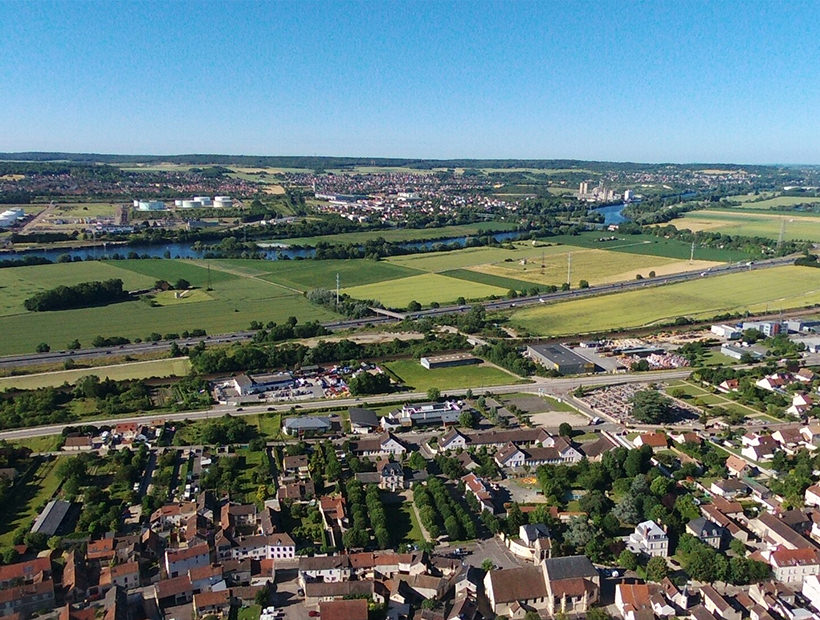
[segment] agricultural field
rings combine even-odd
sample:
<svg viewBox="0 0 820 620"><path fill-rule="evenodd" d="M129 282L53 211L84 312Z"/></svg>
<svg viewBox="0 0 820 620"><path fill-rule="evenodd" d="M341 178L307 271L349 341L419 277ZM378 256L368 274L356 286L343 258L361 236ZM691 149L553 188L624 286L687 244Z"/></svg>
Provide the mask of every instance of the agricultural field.
<svg viewBox="0 0 820 620"><path fill-rule="evenodd" d="M337 245L343 245L353 243L363 243L367 241L382 238L390 242L398 242L468 236L475 236L492 232L513 231L517 229L517 224L509 222L488 222L449 226L437 228L424 228L418 229L406 228L375 230L308 237L299 237L258 243L262 246L271 245L293 245L314 246L321 242Z"/></svg>
<svg viewBox="0 0 820 620"><path fill-rule="evenodd" d="M820 203L820 197L800 196L787 196L773 195L768 198L769 194L756 196L752 194L729 196L729 200L741 202L742 204L740 208L745 209L762 210L766 210L783 207L789 207L802 204L815 204Z"/></svg>
<svg viewBox="0 0 820 620"><path fill-rule="evenodd" d="M542 239L548 243L561 243L575 246L646 255L689 260L691 249L691 244L675 239L667 239L648 234L614 234L601 231L590 231L574 235L563 235ZM724 262L735 262L749 260L750 255L744 252L728 249L702 247L695 245L694 260L700 260ZM601 238L607 238L612 236L618 237L614 240L600 241Z"/></svg>
<svg viewBox="0 0 820 620"><path fill-rule="evenodd" d="M534 334L551 336L588 333L624 328L636 327L671 321L680 316L706 318L726 312L745 311L758 312L794 308L820 303L820 270L808 267L787 266L714 277L659 287L563 302L515 311L511 318L512 325L525 329Z"/></svg>
<svg viewBox="0 0 820 620"><path fill-rule="evenodd" d="M794 215L778 213L759 213L704 210L687 213L683 218L679 218L668 222L680 229L687 228L693 231L706 231L745 236L758 236L773 239L779 239L781 227L785 225L784 240L797 240L820 241L820 217L804 215Z"/></svg>
<svg viewBox="0 0 820 620"><path fill-rule="evenodd" d="M27 312L22 303L35 293L64 285L74 285L82 282L101 281L116 278L123 280L124 288L132 290L150 287L155 280L122 268L121 263L95 262L61 263L0 269L0 316L14 315Z"/></svg>
<svg viewBox="0 0 820 620"><path fill-rule="evenodd" d="M398 279L343 289L343 292L355 298L379 300L385 307L404 308L412 301L416 301L423 305L428 305L433 302L448 303L454 302L460 297L470 300L477 300L494 295L503 297L508 290L499 287L462 280L432 273L427 273Z"/></svg>
<svg viewBox="0 0 820 620"><path fill-rule="evenodd" d="M156 377L162 378L175 376L180 377L187 375L190 370L190 364L187 357L179 358L155 360L89 368L80 368L53 372L14 376L0 378L0 392L11 388L24 389L35 389L43 387L59 387L65 383L74 384L84 376L95 375L102 379L109 378L113 380L144 379Z"/></svg>
<svg viewBox="0 0 820 620"><path fill-rule="evenodd" d="M342 287L351 287L397 279L420 274L417 270L391 264L387 262L362 259L267 261L240 259L229 259L210 263L221 269L229 270L233 273L256 278L301 292L318 288L335 289L337 272Z"/></svg>
<svg viewBox="0 0 820 620"><path fill-rule="evenodd" d="M559 244L535 246L530 243L519 242L514 244L515 250L496 248L470 248L454 252L443 252L388 258L390 263L464 279L483 284L518 290L535 285L559 285L566 281L568 264L570 254L572 266L571 276L575 287L582 278L593 285L634 279L638 272L645 277L653 270L658 276L685 271L704 270L721 263L714 261L696 260L692 262L663 257Z"/></svg>
<svg viewBox="0 0 820 620"><path fill-rule="evenodd" d="M397 360L383 365L407 386L418 391L424 391L430 388L437 388L442 390L472 387L486 387L516 383L528 383L529 382L489 364L441 368L429 370L425 368L416 360Z"/></svg>
<svg viewBox="0 0 820 620"><path fill-rule="evenodd" d="M153 332L178 333L186 330L203 329L212 334L247 329L252 320L283 322L290 316L297 316L302 323L313 320L328 321L338 318L335 314L306 300L299 290L288 288L276 282L245 274L223 261L211 261L211 291L204 291L210 299L199 295L196 303L150 304L137 300L109 306L50 312L25 312L22 302L33 291L64 284L121 277L129 288L150 288L158 278L173 282L181 276L199 288L206 287L208 275L204 260L200 266L191 261L158 259L109 262L84 262L1 269L0 274L0 313L0 323L5 335L0 342L0 354L31 352L41 342L47 343L55 350L62 349L76 337L83 346L89 346L95 336L121 336L131 339L144 338ZM258 265L264 261L244 261Z"/></svg>

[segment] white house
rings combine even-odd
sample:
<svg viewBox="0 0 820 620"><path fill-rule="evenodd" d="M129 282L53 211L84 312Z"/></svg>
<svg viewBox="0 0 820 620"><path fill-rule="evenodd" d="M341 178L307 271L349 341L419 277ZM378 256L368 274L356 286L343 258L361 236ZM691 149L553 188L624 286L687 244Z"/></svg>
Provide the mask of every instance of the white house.
<svg viewBox="0 0 820 620"><path fill-rule="evenodd" d="M809 395L801 393L797 393L793 395L791 406L786 409L786 413L798 417L800 417L809 411L814 405L814 399Z"/></svg>
<svg viewBox="0 0 820 620"><path fill-rule="evenodd" d="M804 578L802 586L802 594L809 602L814 609L820 612L820 577L817 575L809 575Z"/></svg>
<svg viewBox="0 0 820 620"><path fill-rule="evenodd" d="M804 504L807 506L820 507L820 484L816 484L807 488L804 494Z"/></svg>
<svg viewBox="0 0 820 620"><path fill-rule="evenodd" d="M643 553L652 557L667 557L668 553L669 539L665 531L653 521L649 520L641 523L636 526L635 531L630 535L627 545L634 551L638 553Z"/></svg>

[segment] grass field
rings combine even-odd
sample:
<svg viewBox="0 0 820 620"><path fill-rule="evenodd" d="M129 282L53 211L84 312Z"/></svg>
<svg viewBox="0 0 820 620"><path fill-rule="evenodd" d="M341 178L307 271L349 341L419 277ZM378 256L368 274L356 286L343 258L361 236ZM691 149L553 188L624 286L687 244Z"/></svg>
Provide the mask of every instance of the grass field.
<svg viewBox="0 0 820 620"><path fill-rule="evenodd" d="M207 269L190 261L174 260L135 260L110 263L96 261L4 269L0 270L0 286L11 287L12 291L5 295L7 288L0 289L0 298L5 306L0 308L8 316L0 316L0 323L4 336L0 341L0 354L6 354L33 351L39 342L46 342L55 350L62 349L76 337L83 346L88 346L96 335L146 338L152 332L169 333L202 328L211 334L247 329L252 320L283 322L291 315L303 322L314 320L327 321L338 317L324 308L311 304L301 294L301 290L294 291L275 282L249 276L234 268L229 261L211 261L211 281L213 290L206 293L212 299L193 303L178 303L153 307L141 301L122 302L112 306L50 312L25 312L21 302L31 293L19 293L25 285L29 290L110 277L122 277L128 287L150 287L159 278L172 282L181 277L188 279L195 287L207 284ZM265 261L243 261L252 264L265 275L263 267L274 263ZM317 260L313 266L313 280L324 266ZM293 265L294 273L302 267L301 277L310 272L304 265ZM390 270L407 273L388 266Z"/></svg>
<svg viewBox="0 0 820 620"><path fill-rule="evenodd" d="M571 276L573 285L577 286L580 280L586 280L592 285L633 279L639 273L646 277L652 270L658 275L705 269L720 263L702 260L684 261L664 257L560 244L534 247L529 243L520 242L514 244L515 250L496 248L471 248L455 252L444 252L397 257L387 259L393 264L464 279L483 284L518 290L535 285L559 285L566 281L569 256L572 264Z"/></svg>
<svg viewBox="0 0 820 620"><path fill-rule="evenodd" d="M518 224L507 222L488 222L486 223L475 223L435 228L411 229L405 228L345 233L334 235L325 235L309 237L300 237L268 242L274 244L298 245L313 246L320 242L335 244L361 243L381 237L390 242L397 242L430 239L438 239L450 237L475 236L488 231L494 232L515 230ZM267 245L263 240L259 245Z"/></svg>
<svg viewBox="0 0 820 620"><path fill-rule="evenodd" d="M423 391L433 387L441 390L472 387L485 387L515 383L520 381L526 383L516 376L487 364L446 368L441 368L429 370L425 368L416 360L399 360L383 365L403 381L405 385L414 389Z"/></svg>
<svg viewBox="0 0 820 620"><path fill-rule="evenodd" d="M505 289L522 290L530 287L532 283L525 280L512 278L484 273L467 269L456 269L441 272L441 274L446 276L497 287Z"/></svg>
<svg viewBox="0 0 820 620"><path fill-rule="evenodd" d="M583 299L519 310L512 315L511 322L515 325L540 335L559 335L589 333L620 328L635 327L673 320L679 316L707 318L723 312L748 310L754 312L785 309L820 303L820 269L789 266L722 276L641 290Z"/></svg>
<svg viewBox="0 0 820 620"><path fill-rule="evenodd" d="M758 236L778 240L782 224L785 224L784 239L789 240L797 240L820 241L820 218L806 215L794 216L787 214L738 212L705 210L687 213L685 217L676 219L669 222L680 229L687 228L693 231L710 231L745 236Z"/></svg>
<svg viewBox="0 0 820 620"><path fill-rule="evenodd" d="M160 305L165 306L194 303L206 301L212 301L213 299L204 289L194 289L193 290L177 291L165 291L158 293L154 296L154 300Z"/></svg>
<svg viewBox="0 0 820 620"><path fill-rule="evenodd" d="M13 444L28 448L37 453L42 452L50 452L58 450L63 441L63 437L60 435L49 435L13 440Z"/></svg>
<svg viewBox="0 0 820 620"><path fill-rule="evenodd" d="M111 263L94 261L92 262L68 263L8 268L0 269L0 316L24 313L23 302L37 292L54 288L61 285L73 285L83 282L108 280L114 278L122 279L126 289L137 289L151 286L154 280L133 272Z"/></svg>
<svg viewBox="0 0 820 620"><path fill-rule="evenodd" d="M410 502L405 500L401 503L383 503L383 505L389 526L392 542L395 547L403 543L410 544L416 544L424 542L423 534L417 521Z"/></svg>
<svg viewBox="0 0 820 620"><path fill-rule="evenodd" d="M686 260L690 259L691 244L673 239L666 239L647 234L630 235L604 232L600 231L590 231L575 235L564 235L547 238L542 241L550 243L561 243L569 245L614 251L672 258ZM749 254L735 250L715 248L700 247L696 245L694 256L695 260L700 260L724 262L735 262L749 259ZM615 236L617 240L600 242L599 238Z"/></svg>
<svg viewBox="0 0 820 620"><path fill-rule="evenodd" d="M234 259L219 261L220 268L228 268L237 273L258 277L263 280L302 291L320 288L335 289L337 272L342 287L351 287L396 279L419 274L419 271L385 262L364 259L267 261Z"/></svg>
<svg viewBox="0 0 820 620"><path fill-rule="evenodd" d="M57 387L66 383L73 384L83 377L90 375L97 375L100 379L109 378L113 380L144 379L155 377L169 377L174 376L181 377L187 375L190 369L188 358L173 358L90 368L77 369L0 378L0 392L9 388L28 389L34 389L42 387Z"/></svg>
<svg viewBox="0 0 820 620"><path fill-rule="evenodd" d="M30 526L30 522L37 516L39 508L50 500L60 486L60 480L56 473L59 462L68 457L60 457L56 459L42 462L30 480L17 482L15 486L14 501L0 509L0 515L3 524L0 536L0 547L7 547L12 545L15 529L24 525Z"/></svg>
<svg viewBox="0 0 820 620"><path fill-rule="evenodd" d="M752 195L738 195L729 197L730 200L741 202L744 209L766 210L774 208L793 206L803 204L815 204L820 203L820 197L811 197L807 196L803 197L795 196L780 196L764 197Z"/></svg>
<svg viewBox="0 0 820 620"><path fill-rule="evenodd" d="M455 302L460 296L468 299L480 299L493 295L504 296L508 290L499 287L476 283L431 273L427 273L378 283L343 289L344 292L357 299L375 299L380 301L387 307L404 308L413 300L425 305L435 301L443 303Z"/></svg>

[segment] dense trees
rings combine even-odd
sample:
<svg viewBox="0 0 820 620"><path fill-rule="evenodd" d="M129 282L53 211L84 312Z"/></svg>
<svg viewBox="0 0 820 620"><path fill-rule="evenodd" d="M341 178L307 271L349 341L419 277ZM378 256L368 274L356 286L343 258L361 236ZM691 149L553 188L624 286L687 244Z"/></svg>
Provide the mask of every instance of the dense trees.
<svg viewBox="0 0 820 620"><path fill-rule="evenodd" d="M416 484L413 489L415 503L424 526L432 538L437 538L444 531L451 540L471 539L476 537L476 528L475 523L467 511L453 499L444 483L439 478L431 478L425 486Z"/></svg>
<svg viewBox="0 0 820 620"><path fill-rule="evenodd" d="M130 298L128 292L123 289L123 282L119 279L113 279L102 282L98 281L81 283L73 286L61 286L38 293L25 300L24 305L28 311L47 311L96 306L123 301Z"/></svg>
<svg viewBox="0 0 820 620"><path fill-rule="evenodd" d="M386 374L381 372L372 374L367 372L362 372L351 377L348 383L349 390L353 396L372 394L378 394L390 391L391 383L390 377Z"/></svg>
<svg viewBox="0 0 820 620"><path fill-rule="evenodd" d="M655 390L648 389L636 393L633 397L632 402L633 406L632 411L632 417L642 422L649 423L662 423L670 420L674 411L674 407L671 400Z"/></svg>

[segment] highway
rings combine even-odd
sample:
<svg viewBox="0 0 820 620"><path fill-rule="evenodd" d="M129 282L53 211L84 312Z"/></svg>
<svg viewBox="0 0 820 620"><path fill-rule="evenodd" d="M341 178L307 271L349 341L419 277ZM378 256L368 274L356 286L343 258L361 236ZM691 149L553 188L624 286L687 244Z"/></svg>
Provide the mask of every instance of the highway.
<svg viewBox="0 0 820 620"><path fill-rule="evenodd" d="M205 410L182 412L158 412L136 416L124 416L95 420L80 420L70 423L9 430L0 432L0 439L11 441L15 440L59 434L66 428L87 424L98 426L109 426L121 423L150 423L159 418L167 421L180 420L199 420L220 417L227 414L242 416L269 412L287 412L295 405L300 412L354 406L373 405L426 398L426 392L408 392L371 396L360 398L328 399L319 401L294 401L276 405L264 404L238 407L226 405L218 405ZM523 392L549 394L563 397L581 385L586 387L641 382L654 382L688 377L692 370L688 369L639 373L607 374L560 378L531 377L533 383L496 386L488 388L472 388L472 392L477 395L487 393L502 394ZM442 395L452 397L463 397L468 389L442 390Z"/></svg>
<svg viewBox="0 0 820 620"><path fill-rule="evenodd" d="M514 308L628 291L747 271L762 269L792 264L796 260L793 256L746 263L737 263L713 267L709 270L685 272L641 280L634 280L585 288L503 300L488 300L480 303L488 310L505 310ZM135 355L168 350L172 343L167 341L125 344L121 346L83 349L75 351L57 351L45 353L22 354L0 357L0 368L17 367L62 362L68 359L76 360L101 358L110 355ZM251 340L255 331L239 331L226 334L175 340L178 346L194 346L201 342L208 344L226 344ZM385 324L395 322L395 318L384 316L373 316L360 319L348 319L325 323L325 327L332 332L363 327L369 324ZM449 306L405 313L406 318L415 319L469 311L474 304Z"/></svg>

